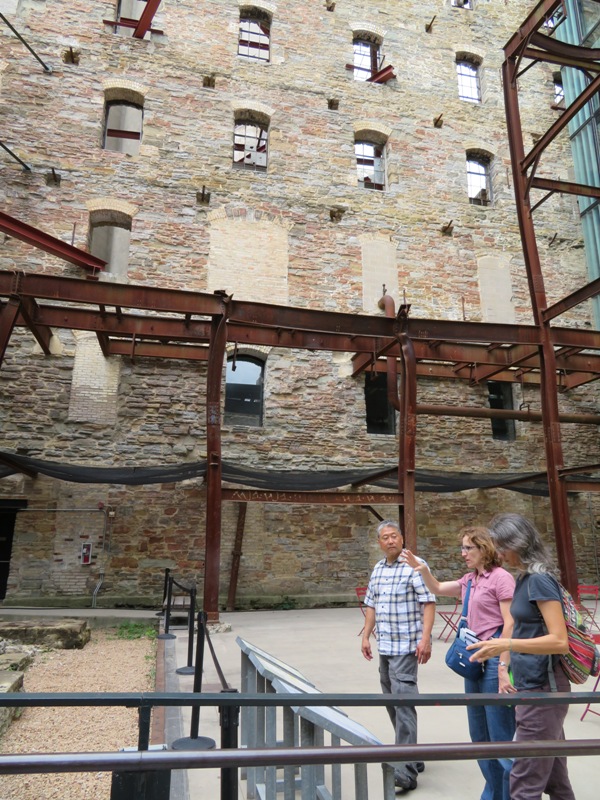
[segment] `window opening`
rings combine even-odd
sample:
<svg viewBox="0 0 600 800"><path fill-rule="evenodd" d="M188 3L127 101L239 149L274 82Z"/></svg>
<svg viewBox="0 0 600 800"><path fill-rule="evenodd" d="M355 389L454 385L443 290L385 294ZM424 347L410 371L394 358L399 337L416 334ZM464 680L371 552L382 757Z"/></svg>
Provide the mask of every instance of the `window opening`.
<svg viewBox="0 0 600 800"><path fill-rule="evenodd" d="M226 372L225 411L224 420L225 424L258 427L262 427L263 421L263 404L264 362L257 358L246 355L228 358Z"/></svg>
<svg viewBox="0 0 600 800"><path fill-rule="evenodd" d="M0 501L0 601L5 599L10 569L11 556L13 547L14 531L18 509L23 508L27 506L27 501L21 500L16 500L4 499Z"/></svg>
<svg viewBox="0 0 600 800"><path fill-rule="evenodd" d="M353 43L354 51L353 68L354 66L354 80L367 81L379 72L383 61L383 58L380 52L380 44L374 41L370 41L363 38L355 38Z"/></svg>
<svg viewBox="0 0 600 800"><path fill-rule="evenodd" d="M357 166L358 185L364 188L383 191L385 187L385 163L384 146L378 145L364 141L355 141L355 150Z"/></svg>
<svg viewBox="0 0 600 800"><path fill-rule="evenodd" d="M125 280L128 268L130 240L131 236L131 224L129 220L129 227L122 226L107 222L91 222L90 237L90 253L104 260L106 264L104 271L110 274L115 279Z"/></svg>
<svg viewBox="0 0 600 800"><path fill-rule="evenodd" d="M565 109L565 99L564 90L561 72L558 71L553 73L554 97L554 102L552 107L556 109Z"/></svg>
<svg viewBox="0 0 600 800"><path fill-rule="evenodd" d="M488 158L468 154L466 163L467 167L467 178L468 196L470 204L483 205L488 205L491 200L490 163Z"/></svg>
<svg viewBox="0 0 600 800"><path fill-rule="evenodd" d="M143 110L141 106L123 101L111 101L106 104L104 139L103 146L106 150L134 155L139 153L142 134Z"/></svg>
<svg viewBox="0 0 600 800"><path fill-rule="evenodd" d="M467 60L461 60L456 62L459 98L466 101L480 103L481 101L481 92L479 76L479 68L477 64Z"/></svg>
<svg viewBox="0 0 600 800"><path fill-rule="evenodd" d="M118 0L116 12L116 21L122 24L114 26L114 32L127 37L132 37L135 29L139 21L146 6L146 0Z"/></svg>
<svg viewBox="0 0 600 800"><path fill-rule="evenodd" d="M387 373L366 373L364 388L367 433L374 434L386 434L391 435L395 434L395 410L388 400L387 389Z"/></svg>
<svg viewBox="0 0 600 800"><path fill-rule="evenodd" d="M235 125L234 134L234 148L233 161L235 167L266 171L268 151L268 128L260 124L252 122L240 121Z"/></svg>
<svg viewBox="0 0 600 800"><path fill-rule="evenodd" d="M512 384L508 382L492 381L487 381L488 395L488 400L490 408L495 409L513 409L513 403ZM493 438L498 440L511 441L515 439L515 425L514 420L509 419L491 418L492 434Z"/></svg>
<svg viewBox="0 0 600 800"><path fill-rule="evenodd" d="M241 11L239 25L238 48L238 54L246 58L269 62L270 58L270 19L267 14L256 9Z"/></svg>

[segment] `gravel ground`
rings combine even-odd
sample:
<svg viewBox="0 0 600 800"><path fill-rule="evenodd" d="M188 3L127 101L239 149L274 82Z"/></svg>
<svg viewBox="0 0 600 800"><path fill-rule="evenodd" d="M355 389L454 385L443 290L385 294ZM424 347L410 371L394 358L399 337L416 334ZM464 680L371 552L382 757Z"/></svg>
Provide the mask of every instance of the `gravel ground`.
<svg viewBox="0 0 600 800"><path fill-rule="evenodd" d="M153 690L156 652L156 642L148 638L130 640L117 638L114 631L93 630L92 639L83 650L50 650L38 653L33 664L25 674L24 690L28 692L132 692ZM116 708L30 708L14 721L0 743L0 750L5 753L117 751L122 748L137 745L137 710ZM3 776L0 780L0 800L106 800L110 797L111 773L73 773L68 774Z"/></svg>

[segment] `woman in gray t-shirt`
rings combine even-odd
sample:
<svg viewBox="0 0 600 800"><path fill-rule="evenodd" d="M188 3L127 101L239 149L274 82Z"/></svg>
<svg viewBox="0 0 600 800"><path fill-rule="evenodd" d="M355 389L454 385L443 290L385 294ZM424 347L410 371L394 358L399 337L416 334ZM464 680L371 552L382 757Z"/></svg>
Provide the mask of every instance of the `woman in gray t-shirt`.
<svg viewBox="0 0 600 800"><path fill-rule="evenodd" d="M475 659L483 661L509 650L515 689L519 691L570 691L570 685L557 656L568 652L568 640L559 587L552 559L537 530L529 520L519 514L509 513L495 516L489 526L493 538L507 565L516 569L518 574L511 610L514 623L512 639L494 639L472 645L469 649L476 651ZM543 793L547 793L555 800L575 800L564 757L544 758L515 758L510 777L511 800L541 800ZM516 728L515 741L564 739L563 723L568 710L567 704L542 706L522 705L516 706Z"/></svg>

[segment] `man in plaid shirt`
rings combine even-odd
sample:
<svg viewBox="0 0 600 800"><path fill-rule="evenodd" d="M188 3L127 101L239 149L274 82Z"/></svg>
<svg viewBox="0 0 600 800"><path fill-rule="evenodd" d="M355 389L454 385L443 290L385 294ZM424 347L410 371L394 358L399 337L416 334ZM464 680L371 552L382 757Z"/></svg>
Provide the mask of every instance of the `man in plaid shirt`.
<svg viewBox="0 0 600 800"><path fill-rule="evenodd" d="M420 574L404 563L401 555L404 544L404 538L397 523L386 519L377 526L378 542L385 556L374 568L364 601L366 616L361 648L365 659L373 659L369 635L377 628L380 680L383 692L393 694L418 693L417 681L418 665L426 663L431 655L431 636L435 613L435 596L428 591ZM391 707L387 709L395 729L396 744L414 744L417 740L417 716L415 707ZM395 785L405 791L417 788L417 771L422 771L423 765L415 762L396 763L395 774Z"/></svg>

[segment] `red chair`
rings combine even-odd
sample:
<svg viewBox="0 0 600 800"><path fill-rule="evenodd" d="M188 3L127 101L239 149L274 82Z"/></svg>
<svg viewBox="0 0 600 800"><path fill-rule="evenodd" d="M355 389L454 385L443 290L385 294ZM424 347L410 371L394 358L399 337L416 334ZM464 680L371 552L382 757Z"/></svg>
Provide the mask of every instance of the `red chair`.
<svg viewBox="0 0 600 800"><path fill-rule="evenodd" d="M580 718L580 721L582 721L588 712L598 716L600 716L600 711L594 710L591 703L588 703L585 708L584 712ZM596 644L600 644L600 634L591 634ZM600 674L595 683L592 691L596 692L600 683Z"/></svg>
<svg viewBox="0 0 600 800"><path fill-rule="evenodd" d="M599 595L599 587L595 585L588 585L580 584L578 587L577 606L587 627L591 629L594 628L600 633L600 627L595 618L598 607Z"/></svg>
<svg viewBox="0 0 600 800"><path fill-rule="evenodd" d="M445 624L442 630L438 636L438 639L442 639L446 630L449 630L444 640L447 642L451 635L457 631L459 621L461 616L462 608L462 602L458 597L452 610L437 610L438 615L441 617Z"/></svg>

